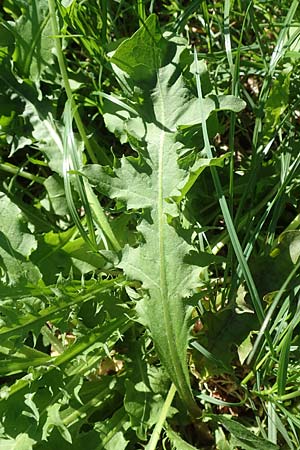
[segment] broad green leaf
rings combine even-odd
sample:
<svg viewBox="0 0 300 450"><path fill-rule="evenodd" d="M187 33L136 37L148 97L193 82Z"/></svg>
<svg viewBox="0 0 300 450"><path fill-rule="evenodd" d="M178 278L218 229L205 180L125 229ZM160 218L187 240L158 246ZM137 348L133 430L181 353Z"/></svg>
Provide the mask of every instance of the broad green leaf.
<svg viewBox="0 0 300 450"><path fill-rule="evenodd" d="M36 247L36 241L34 235L29 232L25 219L23 218L20 209L8 198L3 193L0 197L0 207L2 219L0 226L1 226L1 233L5 235L7 239L7 246L13 250L17 251L21 256L28 257ZM6 240L2 235L2 241Z"/></svg>
<svg viewBox="0 0 300 450"><path fill-rule="evenodd" d="M50 104L46 101L38 101L36 97L31 98L25 94L27 92L21 92L24 96L26 103L25 113L28 118L29 119L33 129L32 135L38 144L39 150L44 153L48 161L48 165L52 170L62 176L63 160L63 144L61 134L61 128L59 124L54 121L53 117L54 111Z"/></svg>
<svg viewBox="0 0 300 450"><path fill-rule="evenodd" d="M235 420L230 419L223 415L210 415L213 419L220 423L230 432L231 436L231 443L245 450L279 450L279 447L271 442L257 436L246 428L246 427Z"/></svg>
<svg viewBox="0 0 300 450"><path fill-rule="evenodd" d="M48 11L48 4L47 0L30 0L27 2L17 0L17 4L22 8L22 14L13 24L10 29L15 36L16 46L13 58L16 66L18 70L18 74L24 78L30 78L35 81L38 81L43 71L49 68L49 64L53 59L53 40L48 37L52 34Z"/></svg>
<svg viewBox="0 0 300 450"><path fill-rule="evenodd" d="M194 404L189 384L189 378L186 361L186 354L188 335L188 319L183 300L197 284L198 270L184 263L184 258L189 252L191 248L168 223L166 213L170 211L170 204L165 201L173 195L179 194L178 188L183 182L186 173L179 168L177 161L177 151L179 147L175 140L175 132L179 119L187 113L194 103L195 110L196 104L184 83L180 73L175 70L185 46L166 41L160 34L155 16L150 16L144 28L140 29L133 37L123 43L114 54L112 61L129 74L132 80L141 86L144 103L139 107L139 117L132 117L127 122L128 134L133 137L143 151L144 161L132 158L123 158L121 168L116 170L117 189L125 187L121 194L116 192L117 197L127 202L127 208L150 208L149 220L143 219L138 229L144 237L145 244L135 249L126 246L120 265L129 277L143 282L143 287L150 295L136 305L140 320L149 327L159 355L181 396L191 409ZM116 189L113 177L111 183L111 191ZM127 65L129 52L133 57ZM133 50L140 46L139 52L135 54ZM147 57L151 48L151 57ZM145 64L149 69L144 71ZM168 52L169 60L165 59ZM114 192L109 193L114 196Z"/></svg>
<svg viewBox="0 0 300 450"><path fill-rule="evenodd" d="M189 333L189 311L185 300L199 284L199 270L196 266L186 263L186 259L193 248L183 237L180 228L176 229L169 221L170 215L178 216L178 209L172 198L179 198L186 185L191 183L190 171L180 168L178 160L184 145L176 139L179 126L200 124L199 105L195 91L191 84L192 72L188 72L186 65L191 64L192 60L187 49L186 41L180 38L162 37L155 15L151 15L143 26L130 38L122 42L111 58L116 76L124 90L124 94L135 103L136 115L129 108L124 116L121 105L113 104L117 111L119 105L120 120L117 124L110 111L104 117L108 128L112 129L117 126L116 133L121 136L126 133L130 144L140 155L136 158L132 157L122 158L121 163L113 172L109 169L90 166L82 172L95 179L99 189L112 198L116 198L126 203L128 209L142 209L144 213L138 228L143 237L143 242L137 249L126 245L119 265L130 278L140 280L143 284L144 298L137 303L137 311L141 322L149 328L161 360L181 397L192 411L196 408L191 391L186 356ZM212 96L204 100L204 118L206 119L225 102L225 107L242 108L244 104L234 99L223 100ZM202 64L202 76L208 87L206 67ZM199 176L204 165L200 163L196 170ZM99 173L95 177L95 169Z"/></svg>
<svg viewBox="0 0 300 450"><path fill-rule="evenodd" d="M0 198L0 209L1 213L0 230L0 266L2 270L2 280L11 285L29 282L34 284L38 282L40 278L39 270L28 259L37 246L37 242L34 236L30 231L20 209L5 195L1 193Z"/></svg>
<svg viewBox="0 0 300 450"><path fill-rule="evenodd" d="M127 73L134 82L141 82L150 83L155 80L158 67L164 66L174 54L175 49L175 45L169 45L167 41L162 36L158 26L157 18L153 13L147 20L144 27L140 28L132 37L126 40L119 46L112 59L113 63L117 65L122 71ZM171 54L167 53L171 50Z"/></svg>

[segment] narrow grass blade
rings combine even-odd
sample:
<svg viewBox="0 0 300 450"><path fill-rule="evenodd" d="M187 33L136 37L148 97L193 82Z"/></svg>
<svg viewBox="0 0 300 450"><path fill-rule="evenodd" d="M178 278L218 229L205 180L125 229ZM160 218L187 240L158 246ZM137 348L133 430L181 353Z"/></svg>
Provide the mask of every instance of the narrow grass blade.
<svg viewBox="0 0 300 450"><path fill-rule="evenodd" d="M82 166L80 151L77 147L72 127L73 116L71 100L67 100L64 113L64 123L65 125L63 135L64 154L63 175L66 198L72 218L78 229L81 235L93 251L97 251L97 246L96 239L90 206L88 202L82 177L77 173L70 174L71 171L78 171ZM71 178L72 178L79 194L82 202L88 227L88 234L83 226L75 205L72 192Z"/></svg>
<svg viewBox="0 0 300 450"><path fill-rule="evenodd" d="M84 143L92 162L98 162L86 134L85 129L73 100L73 96L69 80L60 42L59 38L55 38L57 56L61 73L69 104L81 137ZM71 209L71 213L84 239L88 238L74 209L70 184L68 180L68 170L70 170L70 160L66 155L65 159L64 174L66 193ZM120 246L111 228L103 210L99 203L96 210L96 215L99 224L104 226L104 232L109 235L115 249L120 251ZM52 23L53 33L55 36L59 35L59 30L56 17L55 3L54 0L48 0L50 16ZM80 189L82 196L82 200L85 204L86 210L89 213L90 209L84 187L84 185L80 180ZM91 241L90 241L95 249L95 242L91 214L88 213L87 221L88 221L89 230L92 236ZM73 158L73 164L76 157L76 153L72 152ZM94 198L90 188L89 197L94 199ZM93 202L93 206L95 207L96 202ZM76 167L77 171L80 167Z"/></svg>
<svg viewBox="0 0 300 450"><path fill-rule="evenodd" d="M258 319L262 323L264 316L264 311L252 276L249 267L245 258L233 223L225 197L223 191L217 171L215 167L211 167L211 171L214 184L218 197L220 205L228 231L233 247L239 263L248 288ZM203 115L203 98L200 77L198 66L198 60L196 50L194 53L194 59L197 70L196 75L197 89L199 101L199 106L200 114ZM213 157L209 140L205 118L202 117L202 126L205 149L208 159Z"/></svg>
<svg viewBox="0 0 300 450"><path fill-rule="evenodd" d="M278 395L281 396L285 394L285 391L287 379L287 374L289 363L289 359L291 342L293 333L293 327L289 326L288 330L283 340L283 342L278 363L278 372L277 377L278 391Z"/></svg>

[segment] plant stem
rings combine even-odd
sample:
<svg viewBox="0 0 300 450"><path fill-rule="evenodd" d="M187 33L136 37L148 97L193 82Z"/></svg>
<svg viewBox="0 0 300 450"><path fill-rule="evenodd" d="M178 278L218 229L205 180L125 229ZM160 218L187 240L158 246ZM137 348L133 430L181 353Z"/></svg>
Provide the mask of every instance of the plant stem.
<svg viewBox="0 0 300 450"><path fill-rule="evenodd" d="M165 401L163 406L158 420L155 426L151 436L150 440L145 448L145 450L155 450L160 437L161 432L169 410L176 392L176 388L174 384L172 383Z"/></svg>
<svg viewBox="0 0 300 450"><path fill-rule="evenodd" d="M139 25L141 26L145 23L146 17L145 9L144 0L137 0L137 5L139 20Z"/></svg>
<svg viewBox="0 0 300 450"><path fill-rule="evenodd" d="M37 176L22 170L23 169L15 166L15 165L8 163L2 164L4 163L0 163L0 170L1 170L16 176L20 176L24 178L38 183L43 184L45 180L43 177Z"/></svg>

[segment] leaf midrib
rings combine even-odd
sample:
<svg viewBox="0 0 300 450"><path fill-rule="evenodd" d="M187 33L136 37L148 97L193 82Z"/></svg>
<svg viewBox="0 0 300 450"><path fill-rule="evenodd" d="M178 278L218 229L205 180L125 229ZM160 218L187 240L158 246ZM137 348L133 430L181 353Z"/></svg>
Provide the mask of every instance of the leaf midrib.
<svg viewBox="0 0 300 450"><path fill-rule="evenodd" d="M187 382L177 349L177 344L176 333L174 329L173 322L170 312L170 308L168 296L168 286L166 276L165 246L164 239L164 209L163 205L164 199L163 193L164 181L163 177L164 173L164 161L163 154L166 132L160 129L159 146L158 175L157 214L158 212L158 230L159 252L159 267L160 287L159 287L163 310L164 323L167 339L167 345L172 364L175 374L174 381L178 391L182 393L182 396L190 402L191 400L190 390ZM165 124L165 119L166 117L164 105L164 96L158 69L156 70L159 94L161 101L161 117L159 121L160 123Z"/></svg>

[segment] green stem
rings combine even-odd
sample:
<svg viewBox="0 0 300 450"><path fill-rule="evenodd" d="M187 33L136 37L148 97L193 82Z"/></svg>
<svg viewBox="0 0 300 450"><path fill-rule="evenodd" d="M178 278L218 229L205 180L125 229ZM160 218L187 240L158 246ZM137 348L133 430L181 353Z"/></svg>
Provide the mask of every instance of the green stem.
<svg viewBox="0 0 300 450"><path fill-rule="evenodd" d="M157 446L163 426L165 422L169 409L171 405L176 392L176 388L173 382L169 390L167 397L161 410L159 418L155 426L151 436L150 440L145 448L145 450L155 450Z"/></svg>
<svg viewBox="0 0 300 450"><path fill-rule="evenodd" d="M139 20L139 25L141 26L145 23L146 19L146 14L145 9L144 0L137 0L137 5Z"/></svg>
<svg viewBox="0 0 300 450"><path fill-rule="evenodd" d="M12 164L8 163L2 164L4 163L0 163L0 170L11 174L16 176L20 176L24 178L38 183L43 184L45 180L43 177L37 176L22 170L22 168L17 167Z"/></svg>
<svg viewBox="0 0 300 450"><path fill-rule="evenodd" d="M300 390L287 394L279 396L274 396L274 398L272 398L276 401L280 401L283 402L289 400L291 400L300 396Z"/></svg>

